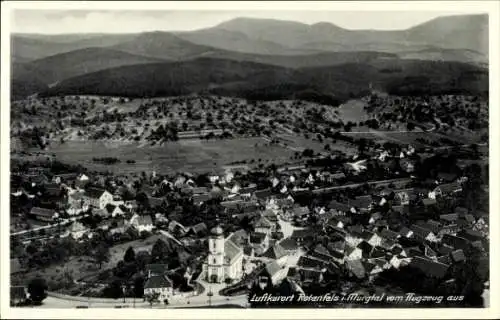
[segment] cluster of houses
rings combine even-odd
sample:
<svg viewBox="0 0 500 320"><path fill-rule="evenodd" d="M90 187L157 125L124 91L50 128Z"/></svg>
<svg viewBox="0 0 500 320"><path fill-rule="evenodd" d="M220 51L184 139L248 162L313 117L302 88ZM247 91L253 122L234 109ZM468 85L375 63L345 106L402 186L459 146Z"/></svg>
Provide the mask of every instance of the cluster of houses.
<svg viewBox="0 0 500 320"><path fill-rule="evenodd" d="M205 281L214 283L237 282L250 272L247 268L247 262L252 261L263 266L260 276L265 275L274 285L285 281L299 286L319 282L333 274L341 274L358 279L373 280L382 271L408 265L420 270L430 277L442 279L453 264L464 261L472 250L484 255L488 252L488 217L478 217L459 207L452 212L392 229L387 220L387 208L402 215L411 216L411 206L419 205L425 208L434 206L443 198L459 195L467 178L440 174L431 188L411 188L387 187L372 194L332 199L328 202L300 205L294 198L302 192L314 194L319 186L344 184L354 169L350 166L333 171L299 165L278 168L269 179L268 187L259 189L256 183L240 181L232 171L209 173L207 185L197 185L195 176L188 173L180 174L171 179L157 177L155 173L135 191L131 183L119 185L112 181L111 188L105 186L101 177L91 178L85 174L73 173L49 175L44 168L33 168L19 176L19 181L14 183L11 195L14 202L21 199L38 200L28 213L32 218L51 224L70 222L60 235L81 239L87 236L92 237L92 231L77 220L90 212L103 218L97 228L108 231L112 234L122 234L132 227L139 232L153 232L159 226L182 241L189 238L208 238L207 256L202 265L202 276ZM186 226L169 218L162 208L166 201L165 195L173 190L190 197L195 205L200 205L212 198L221 198L222 214L238 222L247 217L250 228L240 229L226 236L220 225L209 230L204 222ZM161 267L150 266L144 293L159 293L162 299L167 299L173 294L172 283ZM124 200L124 194L131 191L145 193L150 210L147 214L138 214L138 200ZM416 151L409 147L401 151L400 159L409 160L400 162L408 173L412 171L409 158ZM390 161L392 155L386 151L377 156L380 162ZM294 230L285 233L281 230L283 223ZM315 217L315 225L311 226L311 217ZM361 223L359 216L367 217Z"/></svg>

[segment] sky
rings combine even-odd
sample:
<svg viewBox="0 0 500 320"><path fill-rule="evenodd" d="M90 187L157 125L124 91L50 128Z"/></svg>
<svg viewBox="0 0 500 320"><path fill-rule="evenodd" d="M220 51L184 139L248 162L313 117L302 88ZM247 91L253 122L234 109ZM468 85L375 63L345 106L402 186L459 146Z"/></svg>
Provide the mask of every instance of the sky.
<svg viewBox="0 0 500 320"><path fill-rule="evenodd" d="M127 11L83 10L34 10L16 9L11 17L11 32L22 33L60 34L65 33L133 33L145 31L187 31L208 28L237 17L265 18L296 21L308 24L320 22L330 22L347 29L354 29L399 30L408 28L440 16L460 14L452 11L366 11L238 11L173 11L131 10Z"/></svg>

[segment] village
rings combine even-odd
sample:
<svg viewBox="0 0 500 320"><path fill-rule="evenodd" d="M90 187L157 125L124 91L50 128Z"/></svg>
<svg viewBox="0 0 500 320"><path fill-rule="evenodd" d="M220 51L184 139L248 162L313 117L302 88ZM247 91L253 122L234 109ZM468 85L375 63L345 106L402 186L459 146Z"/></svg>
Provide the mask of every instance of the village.
<svg viewBox="0 0 500 320"><path fill-rule="evenodd" d="M15 163L11 171L11 305L23 305L37 299L29 296L27 287L42 281L48 292L47 303L52 299L72 302L74 307L89 308L91 299L109 299L118 307L140 306L169 307L207 306L218 304L252 307L273 306L268 303L251 301L250 297L256 294L276 294L296 297L289 302L300 305L298 297L307 294L369 294L381 289L385 292L464 295L467 305L478 305L489 278L489 255L487 166L464 156L468 151L450 153L446 150L430 152L407 145L386 144L385 148L363 148L352 158L333 153L287 165L272 165L253 168L243 165L229 166L203 174L184 172L169 176L153 171L134 176L99 173L53 160Z"/></svg>

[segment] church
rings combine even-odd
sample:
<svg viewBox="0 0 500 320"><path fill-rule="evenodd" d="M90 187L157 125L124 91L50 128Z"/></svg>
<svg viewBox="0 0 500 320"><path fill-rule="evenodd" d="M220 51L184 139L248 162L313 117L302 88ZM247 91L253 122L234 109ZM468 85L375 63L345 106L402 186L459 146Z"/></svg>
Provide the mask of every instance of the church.
<svg viewBox="0 0 500 320"><path fill-rule="evenodd" d="M228 278L232 282L238 281L242 278L243 272L243 249L230 240L224 238L222 227L218 226L212 229L208 240L209 250L207 259L203 265L203 269L206 275L206 281L213 283L224 283Z"/></svg>

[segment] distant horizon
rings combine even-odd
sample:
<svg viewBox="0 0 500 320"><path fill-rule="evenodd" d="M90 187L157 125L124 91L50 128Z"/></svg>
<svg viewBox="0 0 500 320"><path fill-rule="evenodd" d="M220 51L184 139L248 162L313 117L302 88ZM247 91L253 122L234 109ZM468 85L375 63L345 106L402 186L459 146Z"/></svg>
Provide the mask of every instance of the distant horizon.
<svg viewBox="0 0 500 320"><path fill-rule="evenodd" d="M383 31L403 31L438 18L454 16L479 15L484 13L473 12L469 13L459 12L439 12L377 11L321 12L313 11L307 12L285 11L249 11L245 13L240 11L159 11L139 10L135 11L127 10L108 11L88 10L15 10L11 23L11 34L25 34L53 36L61 35L82 34L80 35L132 34L148 32L185 32L196 31L215 27L222 23L237 19L269 20L300 23L306 25L312 25L320 23L328 23L347 30L358 31L364 30ZM365 17L361 19L352 19L356 15ZM101 21L107 21L108 26L103 26ZM94 20L101 22L100 26L95 24ZM56 30L68 30L65 32L53 32ZM130 20L137 22L130 25ZM387 28L389 23L392 28ZM298 19L290 19L294 16Z"/></svg>

